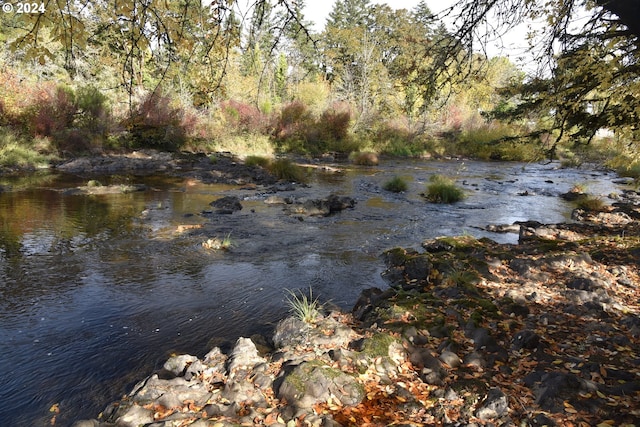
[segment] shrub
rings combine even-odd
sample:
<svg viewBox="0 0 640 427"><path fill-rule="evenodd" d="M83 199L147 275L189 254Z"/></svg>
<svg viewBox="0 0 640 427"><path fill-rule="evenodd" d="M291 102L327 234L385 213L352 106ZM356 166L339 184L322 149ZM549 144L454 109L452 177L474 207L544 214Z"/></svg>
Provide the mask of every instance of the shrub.
<svg viewBox="0 0 640 427"><path fill-rule="evenodd" d="M430 178L430 184L428 184L425 196L430 202L437 203L454 203L462 200L465 196L463 191L455 185L455 184L452 180L441 175L432 175Z"/></svg>
<svg viewBox="0 0 640 427"><path fill-rule="evenodd" d="M351 112L346 104L334 104L322 113L320 117L317 125L321 131L321 135L325 141L342 141L346 140L349 134L349 130L351 121Z"/></svg>
<svg viewBox="0 0 640 427"><path fill-rule="evenodd" d="M63 86L59 86L54 89L50 88L45 88L37 94L36 98L31 106L26 109L25 113L28 118L29 125L32 135L45 137L54 136L64 130L72 127L77 108L74 92L69 88Z"/></svg>
<svg viewBox="0 0 640 427"><path fill-rule="evenodd" d="M290 140L306 139L305 135L314 124L312 116L305 104L299 101L294 101L285 105L281 110L275 125L275 136L276 140L284 142Z"/></svg>
<svg viewBox="0 0 640 427"><path fill-rule="evenodd" d="M505 140L505 139L516 135L517 129L507 125L496 123L492 123L465 130L458 138L458 143L453 154L462 155L485 160L499 160L526 161L537 160L544 155L542 151L536 144Z"/></svg>
<svg viewBox="0 0 640 427"><path fill-rule="evenodd" d="M277 159L269 164L268 168L271 173L279 179L288 181L297 182L301 183L306 182L307 178L305 170L301 167L293 163L287 159Z"/></svg>
<svg viewBox="0 0 640 427"><path fill-rule="evenodd" d="M407 190L408 186L405 180L400 177L396 176L385 183L383 187L385 190L397 193L403 192Z"/></svg>
<svg viewBox="0 0 640 427"><path fill-rule="evenodd" d="M0 128L0 165L5 166L33 167L46 166L53 157L43 153L37 148L49 148L47 147L38 147L25 141L25 140L16 136L10 129ZM35 141L36 144L45 145L42 139Z"/></svg>
<svg viewBox="0 0 640 427"><path fill-rule="evenodd" d="M130 118L124 122L129 126L135 147L154 148L173 151L181 147L186 140L186 132L182 125L182 110L171 105L170 98L160 92L152 92L145 97L132 114Z"/></svg>
<svg viewBox="0 0 640 427"><path fill-rule="evenodd" d="M261 133L265 132L268 126L268 121L266 116L256 107L249 104L240 102L235 100L230 100L221 104L221 110L226 123L234 127L236 132L253 133Z"/></svg>
<svg viewBox="0 0 640 427"><path fill-rule="evenodd" d="M77 101L78 114L75 121L75 126L97 134L102 134L106 132L109 127L109 121L107 103L107 97L103 94L94 86L88 85L79 88L76 93Z"/></svg>
<svg viewBox="0 0 640 427"><path fill-rule="evenodd" d="M357 165L368 166L373 166L378 165L379 161L378 157L375 153L371 152L360 152L352 154L352 162Z"/></svg>

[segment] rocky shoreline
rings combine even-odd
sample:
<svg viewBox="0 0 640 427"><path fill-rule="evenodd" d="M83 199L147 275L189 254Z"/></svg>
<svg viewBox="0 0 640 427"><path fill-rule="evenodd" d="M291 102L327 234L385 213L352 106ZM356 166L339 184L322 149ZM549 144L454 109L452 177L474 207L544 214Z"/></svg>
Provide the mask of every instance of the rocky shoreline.
<svg viewBox="0 0 640 427"><path fill-rule="evenodd" d="M141 381L123 399L108 406L98 419L78 421L73 427L144 426L333 426L436 425L449 426L511 425L640 426L640 294L638 290L640 253L640 196L631 190L613 207L602 213L575 212L579 223L548 225L533 223L516 224L520 233L519 244L502 244L466 236L441 238L424 242L422 251L395 247L382 255L389 288L365 290L350 313L330 311L308 323L291 316L279 322L270 340L263 337L239 338L229 355L214 347L204 358L180 354L169 359L161 370Z"/></svg>

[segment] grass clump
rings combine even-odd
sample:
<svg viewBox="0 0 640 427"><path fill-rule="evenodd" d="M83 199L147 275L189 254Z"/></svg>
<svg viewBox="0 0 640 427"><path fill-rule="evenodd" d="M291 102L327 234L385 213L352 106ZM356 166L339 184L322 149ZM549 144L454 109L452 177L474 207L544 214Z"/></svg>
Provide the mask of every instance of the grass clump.
<svg viewBox="0 0 640 427"><path fill-rule="evenodd" d="M268 164L268 169L273 175L279 179L288 181L304 183L307 179L306 173L304 169L287 159L278 159Z"/></svg>
<svg viewBox="0 0 640 427"><path fill-rule="evenodd" d="M47 149L48 141L44 139L37 139L30 142L20 136L15 134L9 129L0 128L0 166L17 167L44 167L48 165L53 156L41 153L41 148Z"/></svg>
<svg viewBox="0 0 640 427"><path fill-rule="evenodd" d="M454 203L464 199L465 195L462 189L456 186L454 182L450 179L441 175L432 175L430 178L430 184L428 184L426 192L424 196L432 203Z"/></svg>
<svg viewBox="0 0 640 427"><path fill-rule="evenodd" d="M302 292L298 293L288 290L289 296L287 300L291 313L300 320L308 324L313 324L317 320L321 313L322 307L317 298L313 298L312 290L310 287L308 296Z"/></svg>
<svg viewBox="0 0 640 427"><path fill-rule="evenodd" d="M603 211L605 204L601 198L594 197L590 196L581 196L576 201L577 208L587 211L591 211L596 212Z"/></svg>
<svg viewBox="0 0 640 427"><path fill-rule="evenodd" d="M352 162L357 165L366 166L375 166L379 164L379 160L377 154L370 152L357 152L352 155Z"/></svg>
<svg viewBox="0 0 640 427"><path fill-rule="evenodd" d="M250 155L245 158L245 165L253 167L256 166L267 168L271 162L269 158L267 157L255 155Z"/></svg>
<svg viewBox="0 0 640 427"><path fill-rule="evenodd" d="M383 187L385 190L397 193L403 192L407 190L408 186L405 180L400 177L396 176L385 183Z"/></svg>

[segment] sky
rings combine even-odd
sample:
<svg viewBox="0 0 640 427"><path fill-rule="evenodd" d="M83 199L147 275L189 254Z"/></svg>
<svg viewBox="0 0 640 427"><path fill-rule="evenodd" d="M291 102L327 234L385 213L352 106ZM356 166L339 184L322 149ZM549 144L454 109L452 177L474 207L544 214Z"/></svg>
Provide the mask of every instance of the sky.
<svg viewBox="0 0 640 427"><path fill-rule="evenodd" d="M312 0L307 2L304 11L305 18L310 21L314 22L314 28L317 32L322 30L329 14L333 7L335 0ZM404 9L411 10L418 4L420 0L394 0L390 1L376 0L371 1L375 4L386 4L395 9ZM453 4L457 0L426 0L426 4L434 14Z"/></svg>

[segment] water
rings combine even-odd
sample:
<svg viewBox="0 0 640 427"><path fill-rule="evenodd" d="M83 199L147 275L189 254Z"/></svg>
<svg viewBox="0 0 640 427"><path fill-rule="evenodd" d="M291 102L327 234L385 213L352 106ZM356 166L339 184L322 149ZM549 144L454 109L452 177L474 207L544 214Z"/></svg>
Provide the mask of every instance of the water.
<svg viewBox="0 0 640 427"><path fill-rule="evenodd" d="M44 426L52 423L62 427L82 418L94 418L110 402L128 392L134 383L161 366L171 353L189 353L202 357L213 345L229 349L237 337L269 332L277 321L286 315L286 290L312 290L320 299L349 310L362 289L373 286L382 287L380 252L395 246L418 247L425 238L466 233L503 242L516 242L517 235L488 233L480 229L489 224L509 224L518 220L535 220L546 223L569 221L572 205L557 197L576 184L584 185L591 194L602 195L621 191L611 182L616 176L605 172L557 169L554 165L453 162L395 161L373 168L353 168L340 175L316 173L310 187L280 194L286 196L321 198L333 193L355 197L357 207L326 218L308 218L302 221L283 212L282 207L264 204L265 192L221 185L205 185L174 178L112 178L114 182L146 183L150 190L135 193L94 196L67 195L63 190L84 183L71 177L46 176L1 183L12 188L0 194L0 387L0 422L8 426ZM419 195L434 172L454 177L469 195L463 202L453 205L430 205ZM243 210L232 215L203 216L199 214L215 198L228 194L244 197ZM201 244L209 238L230 236L235 245L229 253L206 251ZM395 174L410 181L407 194L391 194L380 189ZM179 233L175 229L180 226L202 226ZM48 411L54 404L59 413Z"/></svg>

